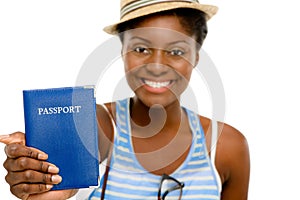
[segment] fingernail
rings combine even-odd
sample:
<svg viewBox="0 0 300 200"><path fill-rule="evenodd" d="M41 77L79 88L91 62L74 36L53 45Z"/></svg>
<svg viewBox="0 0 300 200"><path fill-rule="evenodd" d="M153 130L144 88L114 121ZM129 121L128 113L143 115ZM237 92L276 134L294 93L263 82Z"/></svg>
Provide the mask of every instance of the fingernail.
<svg viewBox="0 0 300 200"><path fill-rule="evenodd" d="M58 175L52 175L51 180L53 183L60 183L62 181L62 177Z"/></svg>
<svg viewBox="0 0 300 200"><path fill-rule="evenodd" d="M48 172L51 173L55 174L59 172L59 168L54 165L50 165L48 168Z"/></svg>
<svg viewBox="0 0 300 200"><path fill-rule="evenodd" d="M38 155L38 159L42 160L46 160L48 157L48 155L47 154L39 153Z"/></svg>
<svg viewBox="0 0 300 200"><path fill-rule="evenodd" d="M48 190L49 190L53 188L53 185L48 185L47 183L46 188Z"/></svg>

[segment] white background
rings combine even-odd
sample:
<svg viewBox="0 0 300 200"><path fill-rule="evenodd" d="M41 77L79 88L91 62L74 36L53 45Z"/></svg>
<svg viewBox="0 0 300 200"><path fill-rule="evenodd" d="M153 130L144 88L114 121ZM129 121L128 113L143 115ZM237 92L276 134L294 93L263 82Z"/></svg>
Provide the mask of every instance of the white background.
<svg viewBox="0 0 300 200"><path fill-rule="evenodd" d="M249 200L268 199L295 199L299 195L298 186L300 163L297 155L300 150L298 141L299 127L298 123L300 109L299 104L299 71L300 63L299 59L300 33L299 23L300 15L296 1L260 0L243 1L239 0L207 0L201 1L219 6L219 13L208 23L209 29L208 37L203 47L213 60L222 78L226 96L226 116L225 121L240 130L247 138L249 143L251 156L251 176L249 192ZM118 0L89 0L85 1L67 0L61 1L20 0L8 1L0 0L0 7L0 103L0 134L5 134L20 130L24 131L23 119L22 90L27 89L70 86L74 85L80 68L87 57L98 46L111 37L102 31L102 27L118 20ZM13 200L14 198L10 193L9 188L4 179L6 172L0 165L0 200ZM110 98L109 92L114 88L113 83L105 85L106 87L97 92L98 100ZM203 97L199 104L203 107L203 114L209 113L207 97ZM5 153L0 151L0 164L5 161ZM120 65L119 74L124 71ZM1 143L0 150L5 147ZM114 71L115 77L118 72Z"/></svg>

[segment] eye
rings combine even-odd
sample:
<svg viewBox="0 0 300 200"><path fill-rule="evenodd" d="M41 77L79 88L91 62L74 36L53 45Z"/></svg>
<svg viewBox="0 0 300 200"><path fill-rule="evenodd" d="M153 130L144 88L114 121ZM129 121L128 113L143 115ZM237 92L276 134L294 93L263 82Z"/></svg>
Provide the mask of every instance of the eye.
<svg viewBox="0 0 300 200"><path fill-rule="evenodd" d="M138 53L145 54L149 54L150 52L151 51L147 48L143 47L136 47L132 50Z"/></svg>
<svg viewBox="0 0 300 200"><path fill-rule="evenodd" d="M173 56L181 56L185 54L186 53L182 50L178 49L175 49L168 51L168 55L169 54Z"/></svg>

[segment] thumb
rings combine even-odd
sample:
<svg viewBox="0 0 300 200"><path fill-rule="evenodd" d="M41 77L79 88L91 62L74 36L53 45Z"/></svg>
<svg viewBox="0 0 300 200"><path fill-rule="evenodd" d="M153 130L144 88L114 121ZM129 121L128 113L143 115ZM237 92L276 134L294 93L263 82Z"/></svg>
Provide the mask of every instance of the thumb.
<svg viewBox="0 0 300 200"><path fill-rule="evenodd" d="M0 142L5 144L8 145L6 144L19 143L25 145L25 134L21 132L16 132L11 134L5 135L0 135Z"/></svg>

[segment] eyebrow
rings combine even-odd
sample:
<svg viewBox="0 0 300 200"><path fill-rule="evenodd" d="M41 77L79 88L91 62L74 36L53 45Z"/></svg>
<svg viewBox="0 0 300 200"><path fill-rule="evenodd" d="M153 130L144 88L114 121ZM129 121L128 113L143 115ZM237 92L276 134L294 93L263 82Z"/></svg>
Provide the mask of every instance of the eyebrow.
<svg viewBox="0 0 300 200"><path fill-rule="evenodd" d="M189 44L187 41L183 40L178 40L180 41L176 41L168 43L168 45L173 45L178 43L182 43Z"/></svg>
<svg viewBox="0 0 300 200"><path fill-rule="evenodd" d="M149 44L150 44L152 43L148 40L144 38L138 36L134 36L131 38L129 39L132 40L136 39L141 40ZM178 43L182 43L189 44L186 40L178 40L180 41L176 41L168 43L168 45L173 45Z"/></svg>
<svg viewBox="0 0 300 200"><path fill-rule="evenodd" d="M145 42L150 44L151 42L148 40L144 38L138 36L134 36L129 39L132 40L136 39L141 40Z"/></svg>

